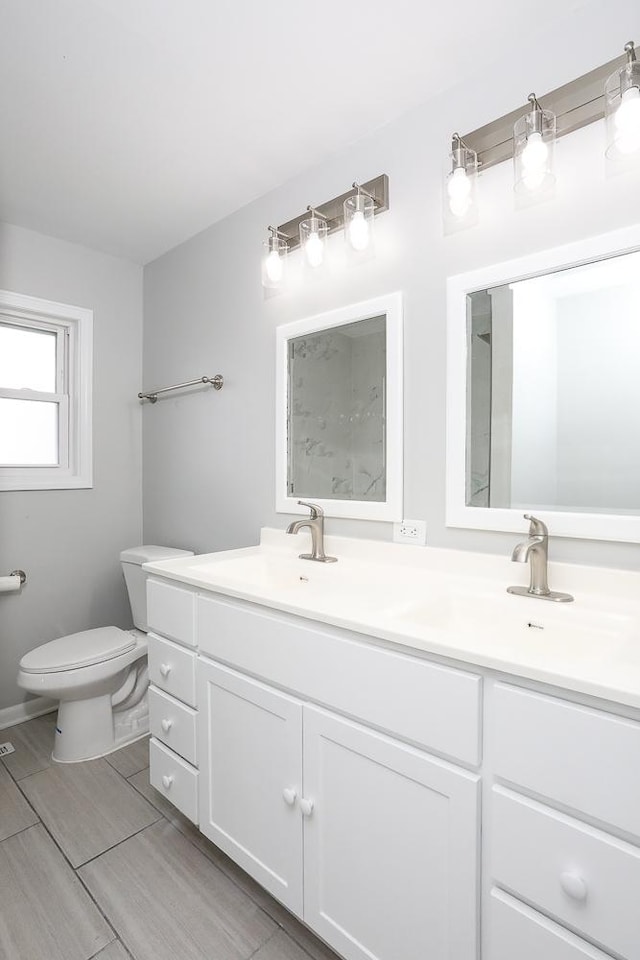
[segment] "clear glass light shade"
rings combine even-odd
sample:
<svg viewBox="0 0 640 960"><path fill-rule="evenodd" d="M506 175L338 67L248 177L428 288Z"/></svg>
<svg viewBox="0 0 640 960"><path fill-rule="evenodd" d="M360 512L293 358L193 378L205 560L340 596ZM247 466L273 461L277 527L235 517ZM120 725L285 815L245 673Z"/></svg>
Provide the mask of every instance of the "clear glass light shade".
<svg viewBox="0 0 640 960"><path fill-rule="evenodd" d="M351 248L360 253L372 247L374 234L374 215L375 205L372 198L363 194L356 194L343 202L345 237Z"/></svg>
<svg viewBox="0 0 640 960"><path fill-rule="evenodd" d="M476 153L459 144L449 155L446 161L445 172L445 181L443 195L443 206L445 226L449 230L455 230L464 228L477 222L477 174L478 166Z"/></svg>
<svg viewBox="0 0 640 960"><path fill-rule="evenodd" d="M533 195L552 190L555 184L554 161L554 149L556 134L556 116L550 111L534 108L530 112L519 119L514 126L514 188L517 193Z"/></svg>
<svg viewBox="0 0 640 960"><path fill-rule="evenodd" d="M312 216L310 218L301 222L299 228L300 242L307 265L313 268L321 266L324 260L326 247L327 225L325 221L318 217Z"/></svg>
<svg viewBox="0 0 640 960"><path fill-rule="evenodd" d="M619 71L610 76L605 85L605 111L607 135L607 145L606 154L609 159L626 159L640 153L640 62L634 60L628 63Z"/></svg>
<svg viewBox="0 0 640 960"><path fill-rule="evenodd" d="M280 237L272 236L263 242L262 273L262 282L264 287L270 289L278 289L282 287L286 280L288 256L289 247L286 241Z"/></svg>

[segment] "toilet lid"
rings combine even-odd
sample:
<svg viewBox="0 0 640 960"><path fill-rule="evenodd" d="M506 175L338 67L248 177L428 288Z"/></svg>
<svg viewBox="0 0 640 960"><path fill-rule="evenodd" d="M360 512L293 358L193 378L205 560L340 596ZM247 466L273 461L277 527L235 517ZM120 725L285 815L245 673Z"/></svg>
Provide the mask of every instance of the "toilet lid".
<svg viewBox="0 0 640 960"><path fill-rule="evenodd" d="M81 632L61 637L46 643L27 653L22 659L20 665L22 670L28 673L51 673L91 665L111 659L129 651L135 647L136 641L132 634L113 626L109 626Z"/></svg>

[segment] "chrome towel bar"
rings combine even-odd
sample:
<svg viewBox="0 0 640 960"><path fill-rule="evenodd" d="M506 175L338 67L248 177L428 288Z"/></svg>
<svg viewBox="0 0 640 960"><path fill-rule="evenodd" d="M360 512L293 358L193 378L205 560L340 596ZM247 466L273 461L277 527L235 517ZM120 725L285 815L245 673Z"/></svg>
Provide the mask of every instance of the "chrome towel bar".
<svg viewBox="0 0 640 960"><path fill-rule="evenodd" d="M224 379L222 375L218 374L212 377L203 376L197 379L148 392L147 393L141 392L138 393L138 399L143 400L148 399L152 404L157 402L158 394L201 384L211 384L215 390L219 390L223 387Z"/></svg>

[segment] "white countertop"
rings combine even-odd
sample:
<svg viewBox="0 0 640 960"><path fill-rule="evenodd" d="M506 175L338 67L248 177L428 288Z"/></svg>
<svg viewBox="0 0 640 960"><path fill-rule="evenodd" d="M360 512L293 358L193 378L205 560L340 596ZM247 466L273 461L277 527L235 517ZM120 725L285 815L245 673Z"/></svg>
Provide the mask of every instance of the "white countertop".
<svg viewBox="0 0 640 960"><path fill-rule="evenodd" d="M550 588L574 594L574 603L556 603L508 594L505 588L512 584L528 585L529 566L491 555L326 536L326 553L338 557L338 563L324 564L300 560L297 555L308 548L308 532L289 537L283 531L264 528L259 546L144 564L148 573L368 635L405 647L553 685L640 709L640 572L549 563Z"/></svg>

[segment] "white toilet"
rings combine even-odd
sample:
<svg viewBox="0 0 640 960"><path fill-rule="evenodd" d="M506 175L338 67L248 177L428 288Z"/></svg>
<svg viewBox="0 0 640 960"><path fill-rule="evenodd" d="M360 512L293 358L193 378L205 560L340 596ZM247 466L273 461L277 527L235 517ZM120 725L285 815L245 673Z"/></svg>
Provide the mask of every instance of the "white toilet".
<svg viewBox="0 0 640 960"><path fill-rule="evenodd" d="M18 686L34 694L60 700L57 719L53 759L59 762L75 762L100 757L146 734L148 730L148 710L147 701L148 675L147 664L146 575L142 569L142 563L192 555L189 551L150 545L124 550L120 556L136 629L125 631L113 626L99 628L57 638L30 651L21 659L17 681Z"/></svg>

